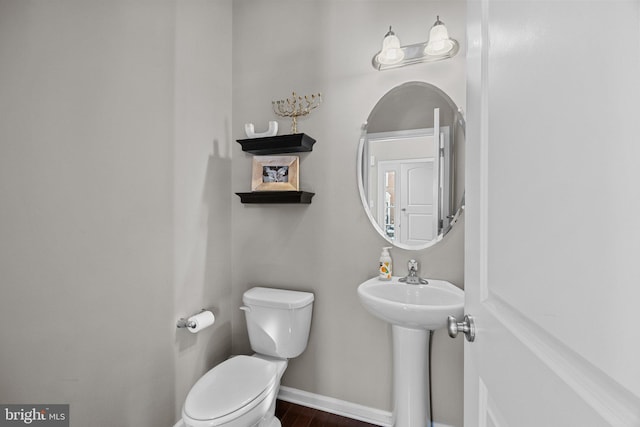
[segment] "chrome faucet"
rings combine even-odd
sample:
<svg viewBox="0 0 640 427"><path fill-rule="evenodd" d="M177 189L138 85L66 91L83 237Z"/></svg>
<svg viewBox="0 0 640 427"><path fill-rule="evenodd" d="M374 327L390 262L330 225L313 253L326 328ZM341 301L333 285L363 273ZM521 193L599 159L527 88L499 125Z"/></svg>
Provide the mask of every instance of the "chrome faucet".
<svg viewBox="0 0 640 427"><path fill-rule="evenodd" d="M418 277L418 262L413 259L409 260L407 265L408 269L408 274L404 277L399 279L400 282L405 282L408 284L415 285L424 284L428 284L428 280Z"/></svg>

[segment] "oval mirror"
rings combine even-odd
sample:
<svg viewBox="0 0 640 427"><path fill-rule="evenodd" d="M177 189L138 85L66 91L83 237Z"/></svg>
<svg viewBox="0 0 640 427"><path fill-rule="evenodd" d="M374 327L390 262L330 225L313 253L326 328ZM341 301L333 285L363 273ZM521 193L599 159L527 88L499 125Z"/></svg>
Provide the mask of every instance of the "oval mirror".
<svg viewBox="0 0 640 427"><path fill-rule="evenodd" d="M363 206L372 224L380 235L393 245L404 249L417 250L429 247L441 240L456 222L464 203L464 160L465 124L461 111L446 93L435 86L422 82L408 82L392 89L381 98L372 110L363 129L358 150L357 173L359 189Z"/></svg>

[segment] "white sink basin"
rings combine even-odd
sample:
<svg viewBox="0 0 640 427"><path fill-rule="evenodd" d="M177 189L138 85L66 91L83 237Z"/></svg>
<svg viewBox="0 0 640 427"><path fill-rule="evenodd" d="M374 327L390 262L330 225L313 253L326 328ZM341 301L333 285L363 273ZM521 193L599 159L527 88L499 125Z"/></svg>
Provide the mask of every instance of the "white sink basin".
<svg viewBox="0 0 640 427"><path fill-rule="evenodd" d="M441 280L429 279L427 285L409 285L405 283L399 282L399 277L393 277L391 281L381 281L376 278L371 279L358 286L358 295L365 308L373 315L392 324L406 328L436 330L445 326L449 315L459 318L463 316L464 302L464 291L449 282Z"/></svg>

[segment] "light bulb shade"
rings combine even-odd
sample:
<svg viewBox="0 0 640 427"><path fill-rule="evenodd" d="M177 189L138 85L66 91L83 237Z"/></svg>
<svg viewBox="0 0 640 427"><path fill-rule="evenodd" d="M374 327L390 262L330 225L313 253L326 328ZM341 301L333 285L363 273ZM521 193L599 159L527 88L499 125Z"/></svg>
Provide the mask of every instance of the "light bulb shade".
<svg viewBox="0 0 640 427"><path fill-rule="evenodd" d="M454 43L449 37L448 31L445 25L438 19L430 31L429 40L425 49L425 53L429 55L441 55L449 53L454 47Z"/></svg>
<svg viewBox="0 0 640 427"><path fill-rule="evenodd" d="M386 65L398 63L404 59L404 53L401 47L399 38L390 30L386 35L383 40L382 48L380 52L377 56L378 62Z"/></svg>

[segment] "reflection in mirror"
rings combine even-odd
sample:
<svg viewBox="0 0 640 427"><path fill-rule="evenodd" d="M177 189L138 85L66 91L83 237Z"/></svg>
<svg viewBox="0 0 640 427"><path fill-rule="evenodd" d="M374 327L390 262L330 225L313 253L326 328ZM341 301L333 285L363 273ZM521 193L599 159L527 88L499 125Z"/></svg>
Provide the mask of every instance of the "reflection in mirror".
<svg viewBox="0 0 640 427"><path fill-rule="evenodd" d="M464 201L464 120L458 108L446 94L435 86L421 82L409 82L392 89L380 99L369 116L361 137L358 153L358 181L362 202L369 218L376 229L385 239L394 245L406 249L423 249L436 243L448 232L456 221Z"/></svg>

